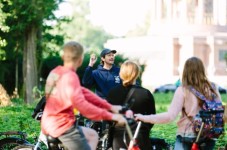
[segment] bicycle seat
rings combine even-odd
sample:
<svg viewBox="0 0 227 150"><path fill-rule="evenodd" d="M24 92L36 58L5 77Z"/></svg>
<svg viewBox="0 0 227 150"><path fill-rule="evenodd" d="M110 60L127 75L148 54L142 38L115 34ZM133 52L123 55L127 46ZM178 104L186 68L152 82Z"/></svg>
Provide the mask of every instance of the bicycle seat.
<svg viewBox="0 0 227 150"><path fill-rule="evenodd" d="M61 141L57 138L51 137L53 136L48 135L47 137L47 141L50 143L54 143L55 144L61 143Z"/></svg>

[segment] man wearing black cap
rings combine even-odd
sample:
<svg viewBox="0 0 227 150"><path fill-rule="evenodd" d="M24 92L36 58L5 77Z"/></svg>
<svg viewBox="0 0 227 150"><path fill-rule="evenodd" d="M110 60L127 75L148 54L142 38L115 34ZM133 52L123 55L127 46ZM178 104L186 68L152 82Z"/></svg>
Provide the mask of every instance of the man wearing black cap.
<svg viewBox="0 0 227 150"><path fill-rule="evenodd" d="M118 51L109 49L104 49L100 54L101 60L101 64L96 68L98 69L93 70L93 67L97 59L95 55L96 54L91 54L90 61L88 66L85 71L82 81L82 84L86 87L90 88L93 86L95 86L95 93L99 96L105 99L110 89L116 86L117 85L121 84L121 80L119 76L119 74L120 68L114 65L115 53Z"/></svg>

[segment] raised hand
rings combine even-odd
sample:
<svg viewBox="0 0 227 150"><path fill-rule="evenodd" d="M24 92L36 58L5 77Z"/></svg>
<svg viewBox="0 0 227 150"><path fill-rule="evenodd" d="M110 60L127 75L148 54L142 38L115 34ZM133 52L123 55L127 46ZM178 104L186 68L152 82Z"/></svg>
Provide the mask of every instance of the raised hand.
<svg viewBox="0 0 227 150"><path fill-rule="evenodd" d="M97 58L95 54L93 52L90 56L89 66L92 67L93 67L97 60Z"/></svg>

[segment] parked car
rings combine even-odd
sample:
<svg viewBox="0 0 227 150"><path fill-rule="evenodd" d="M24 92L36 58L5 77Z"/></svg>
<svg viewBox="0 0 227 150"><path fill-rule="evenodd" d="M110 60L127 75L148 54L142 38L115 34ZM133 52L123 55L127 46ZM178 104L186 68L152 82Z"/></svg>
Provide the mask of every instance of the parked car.
<svg viewBox="0 0 227 150"><path fill-rule="evenodd" d="M178 87L174 84L165 84L159 87L154 90L154 93L162 93L175 92L175 91L177 88Z"/></svg>
<svg viewBox="0 0 227 150"><path fill-rule="evenodd" d="M216 86L217 87L220 94L227 94L227 89L221 86L216 83L213 82Z"/></svg>
<svg viewBox="0 0 227 150"><path fill-rule="evenodd" d="M165 84L160 86L156 88L155 87L154 93L162 93L175 92L175 91L177 88L178 87L174 84ZM218 85L216 86L218 86L218 90L220 94L227 94L227 89L222 87Z"/></svg>
<svg viewBox="0 0 227 150"><path fill-rule="evenodd" d="M227 89L220 86L218 86L218 90L220 94L226 94L227 93Z"/></svg>

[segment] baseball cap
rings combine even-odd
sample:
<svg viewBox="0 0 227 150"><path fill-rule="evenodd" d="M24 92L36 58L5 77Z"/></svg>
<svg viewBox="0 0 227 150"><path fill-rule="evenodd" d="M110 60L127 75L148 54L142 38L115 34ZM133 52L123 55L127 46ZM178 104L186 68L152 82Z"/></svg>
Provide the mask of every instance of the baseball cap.
<svg viewBox="0 0 227 150"><path fill-rule="evenodd" d="M100 54L101 57L104 57L106 54L113 53L115 54L117 51L115 50L107 49L103 49L101 53Z"/></svg>

